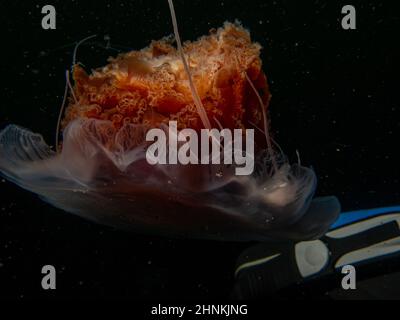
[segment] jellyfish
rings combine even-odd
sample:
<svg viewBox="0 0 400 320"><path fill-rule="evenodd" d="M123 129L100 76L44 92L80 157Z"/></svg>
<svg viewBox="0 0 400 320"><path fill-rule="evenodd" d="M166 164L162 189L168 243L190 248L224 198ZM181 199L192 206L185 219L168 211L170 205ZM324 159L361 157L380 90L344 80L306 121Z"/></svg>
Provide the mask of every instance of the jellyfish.
<svg viewBox="0 0 400 320"><path fill-rule="evenodd" d="M313 201L317 180L314 170L297 163L291 164L270 134L268 108L271 95L260 57L261 45L251 40L250 33L239 22L228 23L193 42L181 43L173 3L168 0L174 29L174 36L155 41L142 50L123 53L109 59L108 64L89 73L76 61L76 49L72 68L73 84L67 71L64 100L56 130L55 148L50 148L41 135L15 125L9 125L0 134L0 172L6 179L31 192L55 207L98 223L141 233L174 237L239 241L267 241L295 239L309 239L321 235L336 218L339 211L338 202L333 198L323 198ZM179 130L190 129L197 131L205 128L256 129L255 143L256 147L254 171L251 175L234 175L235 164L150 164L145 157L150 145L145 136L151 128L165 129L170 120L176 121Z"/></svg>

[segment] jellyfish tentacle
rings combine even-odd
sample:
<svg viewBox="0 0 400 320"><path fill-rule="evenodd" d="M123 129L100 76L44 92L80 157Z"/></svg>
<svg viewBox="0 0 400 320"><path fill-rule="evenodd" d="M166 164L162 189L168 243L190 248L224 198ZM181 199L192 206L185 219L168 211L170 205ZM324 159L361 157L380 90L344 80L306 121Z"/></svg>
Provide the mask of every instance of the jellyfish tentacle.
<svg viewBox="0 0 400 320"><path fill-rule="evenodd" d="M90 36L89 36L79 41L75 46L73 53L72 67L74 67L76 64L77 51L80 45L84 43L84 42L88 40L96 37L98 35L92 35Z"/></svg>
<svg viewBox="0 0 400 320"><path fill-rule="evenodd" d="M272 161L274 170L277 171L277 164L273 153L273 149L271 140L269 132L268 119L267 120L266 109L265 105L263 102L261 97L250 78L249 77L245 71L245 76L255 94L256 94L258 101L259 101L262 112L264 125L264 129L268 150L270 154Z"/></svg>
<svg viewBox="0 0 400 320"><path fill-rule="evenodd" d="M71 94L76 104L77 102L78 104L78 100L76 95L75 94L73 87L72 87L69 75L69 71L67 71L67 76L66 81L67 79L67 84L71 92Z"/></svg>
<svg viewBox="0 0 400 320"><path fill-rule="evenodd" d="M191 74L189 66L185 57L179 33L176 16L174 6L172 0L168 0L171 14L174 32L179 54L180 54L185 71L188 77L190 88L197 111L205 128L207 129L211 129L211 124L204 107L199 96L196 86L194 85L193 78Z"/></svg>
<svg viewBox="0 0 400 320"><path fill-rule="evenodd" d="M58 118L57 123L55 139L55 147L57 152L59 152L59 139L60 129L62 118L65 108L67 97L69 85L68 86L69 80L69 72L70 71L66 70L66 80L63 98L62 104L60 109Z"/></svg>
<svg viewBox="0 0 400 320"><path fill-rule="evenodd" d="M296 153L298 161L298 165L301 166L301 161L300 154L298 150L296 150Z"/></svg>

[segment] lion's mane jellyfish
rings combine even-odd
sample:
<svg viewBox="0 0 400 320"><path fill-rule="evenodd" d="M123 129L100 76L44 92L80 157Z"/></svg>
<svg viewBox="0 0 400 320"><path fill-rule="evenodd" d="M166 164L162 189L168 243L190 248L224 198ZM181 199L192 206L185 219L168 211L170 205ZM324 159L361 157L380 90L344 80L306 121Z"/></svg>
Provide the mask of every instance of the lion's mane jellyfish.
<svg viewBox="0 0 400 320"><path fill-rule="evenodd" d="M316 186L316 177L313 170L297 164L291 165L269 135L267 113L270 94L260 58L261 45L251 42L250 33L238 23L229 23L194 42L181 45L172 4L170 0L177 49L170 38L154 41L145 49L126 53L110 59L109 64L88 74L78 63L73 66L73 83L60 127L62 137L55 151L48 146L40 135L14 125L9 126L0 133L0 171L7 179L36 194L49 203L68 212L105 224L146 233L200 238L234 240L303 239L314 237L325 231L335 216L324 216L324 204L320 205L319 213L307 214ZM256 128L256 152L254 173L248 176L238 176L233 173L233 165L151 165L146 160L146 150L149 144L144 137L150 128L163 128L172 120L176 121L179 129L190 128L197 130L204 128Z"/></svg>

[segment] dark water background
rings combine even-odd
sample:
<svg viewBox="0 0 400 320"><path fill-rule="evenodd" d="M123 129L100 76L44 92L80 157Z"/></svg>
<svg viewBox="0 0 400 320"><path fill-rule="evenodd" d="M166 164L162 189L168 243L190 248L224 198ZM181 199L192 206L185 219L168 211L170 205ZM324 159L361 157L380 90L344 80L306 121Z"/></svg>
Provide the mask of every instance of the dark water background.
<svg viewBox="0 0 400 320"><path fill-rule="evenodd" d="M351 1L357 10L357 30L344 31L340 24L343 1L234 0L192 1L174 0L182 39L191 40L207 33L210 28L219 27L226 21L240 20L251 31L253 39L263 45L263 60L273 96L270 110L273 134L286 153L296 162L295 149L299 150L302 163L315 167L319 180L318 195L336 195L342 203L344 211L400 204L399 145L399 69L400 45L398 39L400 16L392 1ZM95 297L206 298L227 296L232 288L234 264L238 254L251 244L224 243L208 241L176 240L135 235L96 225L51 207L33 195L3 180L0 184L0 296L19 297ZM47 142L54 143L54 132L65 83L64 72L70 67L74 43L96 33L98 38L79 48L78 58L88 69L105 65L107 56L117 54L115 50L106 48L109 36L111 47L124 51L143 48L152 40L171 34L172 30L167 0L95 1L24 1L0 2L1 49L0 124L16 123L43 134ZM41 267L46 264L55 265L58 274L56 291L45 292L40 288ZM57 12L57 30L42 30L41 25L41 7L46 4L55 5ZM322 292L312 290L306 294L317 296Z"/></svg>

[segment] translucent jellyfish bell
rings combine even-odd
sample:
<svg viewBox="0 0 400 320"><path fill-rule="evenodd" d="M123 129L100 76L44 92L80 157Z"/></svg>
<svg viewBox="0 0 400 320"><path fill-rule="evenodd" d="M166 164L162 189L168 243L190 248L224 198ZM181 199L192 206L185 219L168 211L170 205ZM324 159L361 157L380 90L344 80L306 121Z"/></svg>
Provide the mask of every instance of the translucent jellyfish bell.
<svg viewBox="0 0 400 320"><path fill-rule="evenodd" d="M161 165L149 165L145 158L146 142L142 140L144 127L128 125L116 132L110 122L91 119L79 119L69 124L64 133L62 153L55 154L39 135L11 124L0 135L0 170L6 178L24 188L39 195L42 199L61 209L100 223L145 233L200 238L243 241L247 240L294 239L315 237L325 230L336 217L338 211L337 202L327 202L329 209L321 207L320 218L314 218L316 214L308 211L316 184L316 177L312 170L296 164L291 166L286 162L281 163L277 172L269 176L266 169L266 155L260 155L255 173L251 176L234 176L228 168L222 175L228 175L222 184L217 182L221 177L212 170L208 170L208 188L200 187L189 190L182 186L190 184L191 176L198 174L198 169L204 177L205 171L203 166L184 167L175 164L175 170L167 170ZM129 146L116 143L120 148L111 152L106 145L110 139L116 141L126 135L133 135L138 139ZM181 170L185 170L186 175L176 175ZM307 225L302 225L302 220L308 220Z"/></svg>

